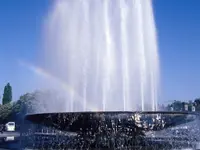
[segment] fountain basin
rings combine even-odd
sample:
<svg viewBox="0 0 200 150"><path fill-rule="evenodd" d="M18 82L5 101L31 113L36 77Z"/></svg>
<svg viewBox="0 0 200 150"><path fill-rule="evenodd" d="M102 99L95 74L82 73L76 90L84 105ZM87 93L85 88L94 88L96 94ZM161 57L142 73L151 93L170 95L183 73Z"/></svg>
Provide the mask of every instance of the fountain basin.
<svg viewBox="0 0 200 150"><path fill-rule="evenodd" d="M89 131L98 132L100 127L111 128L116 125L119 128L126 128L142 130L146 131L153 130L161 130L165 128L171 127L192 121L196 119L196 113L186 112L177 112L157 111L153 112L153 111L134 112L124 111L110 111L104 112L98 111L100 112L66 112L50 113L30 114L26 115L25 119L30 121L34 123L41 124L55 128L61 130L73 132L85 132Z"/></svg>
<svg viewBox="0 0 200 150"><path fill-rule="evenodd" d="M198 117L196 113L186 112L174 112L158 111L154 112L148 111L143 112L115 111L110 111L104 112L98 111L100 112L65 112L49 113L27 114L24 120L32 123L36 125L41 125L47 128L51 128L51 132L38 132L37 127L32 127L30 132L27 131L23 133L26 143L30 142L29 147L34 142L35 148L59 148L54 146L56 145L60 148L73 148L77 149L88 148L116 148L122 149L130 147L145 146L149 146L148 142L152 143L152 137L147 135L150 131L159 131L168 128L176 126L182 124L193 121ZM56 130L59 130L60 132L55 133ZM162 142L159 142L159 145L162 145ZM157 142L155 137L156 140L153 143ZM166 140L164 143L166 144Z"/></svg>

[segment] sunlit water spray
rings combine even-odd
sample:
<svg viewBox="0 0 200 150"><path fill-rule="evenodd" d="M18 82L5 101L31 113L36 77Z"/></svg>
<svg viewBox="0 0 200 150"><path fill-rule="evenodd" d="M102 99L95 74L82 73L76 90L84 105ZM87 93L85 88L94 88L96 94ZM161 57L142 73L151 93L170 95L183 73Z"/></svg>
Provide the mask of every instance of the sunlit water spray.
<svg viewBox="0 0 200 150"><path fill-rule="evenodd" d="M157 47L156 31L151 0L64 0L56 0L48 15L45 26L45 37L46 41L45 54L45 60L46 68L49 72L69 85L73 88L75 92L68 92L64 103L60 100L61 105L66 104L66 111L87 111L92 109L88 106L94 106L99 110L107 111L118 110L128 111L141 110L156 110L157 106L159 77L159 61ZM82 99L81 103L77 100L73 93L77 93Z"/></svg>

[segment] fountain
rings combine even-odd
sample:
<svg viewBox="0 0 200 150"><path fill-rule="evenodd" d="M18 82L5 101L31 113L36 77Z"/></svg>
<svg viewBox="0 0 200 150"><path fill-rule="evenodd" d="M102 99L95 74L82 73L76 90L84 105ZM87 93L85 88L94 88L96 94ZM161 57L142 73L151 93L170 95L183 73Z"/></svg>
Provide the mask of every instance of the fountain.
<svg viewBox="0 0 200 150"><path fill-rule="evenodd" d="M64 86L66 91L60 93L65 93L63 100L55 101L61 105L65 105L65 112L60 112L60 107L56 108L57 112L50 112L32 114L28 114L24 119L40 126L31 127L31 132L29 130L22 134L25 140L32 138L27 143L34 144L35 148L55 149L60 148L84 149L95 148L124 149L147 145L145 141L149 138L146 133L158 131L181 124L192 121L196 118L196 113L180 112L159 112L157 107L159 79L159 62L157 45L156 32L151 0L56 0L45 22L45 56L44 60L46 70ZM50 128L54 131L43 133L44 129L41 125ZM56 102L47 101L51 105Z"/></svg>

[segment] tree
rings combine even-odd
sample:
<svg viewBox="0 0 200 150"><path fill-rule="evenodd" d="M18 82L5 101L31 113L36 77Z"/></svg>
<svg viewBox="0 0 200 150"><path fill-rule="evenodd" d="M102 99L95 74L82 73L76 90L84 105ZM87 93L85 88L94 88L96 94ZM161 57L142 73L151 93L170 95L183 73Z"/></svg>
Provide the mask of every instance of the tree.
<svg viewBox="0 0 200 150"><path fill-rule="evenodd" d="M194 100L194 106L195 104L196 111L200 111L200 98L198 98Z"/></svg>
<svg viewBox="0 0 200 150"><path fill-rule="evenodd" d="M0 110L0 124L5 123L8 121L11 116L12 112L12 105L10 104L4 104L6 105L1 105Z"/></svg>
<svg viewBox="0 0 200 150"><path fill-rule="evenodd" d="M2 104L4 105L10 103L12 100L12 88L10 84L8 82L7 84L4 88L4 91L2 100Z"/></svg>
<svg viewBox="0 0 200 150"><path fill-rule="evenodd" d="M180 101L175 100L171 105L173 107L174 111L182 111L183 107L183 103Z"/></svg>
<svg viewBox="0 0 200 150"><path fill-rule="evenodd" d="M187 102L188 106L188 111L192 111L192 106L193 108L194 104L192 100L189 100L188 104Z"/></svg>

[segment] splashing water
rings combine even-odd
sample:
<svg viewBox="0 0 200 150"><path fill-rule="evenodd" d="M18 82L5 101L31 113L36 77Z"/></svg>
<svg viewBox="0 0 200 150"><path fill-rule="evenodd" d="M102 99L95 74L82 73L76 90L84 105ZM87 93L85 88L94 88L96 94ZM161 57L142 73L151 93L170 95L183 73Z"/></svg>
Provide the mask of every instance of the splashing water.
<svg viewBox="0 0 200 150"><path fill-rule="evenodd" d="M62 100L66 102L58 101L62 104L66 104L66 111L83 111L94 110L88 106L93 106L96 110L111 111L116 111L153 110L157 109L159 70L159 64L157 47L156 30L155 26L151 0L65 0L56 0L48 15L45 26L45 38L46 42L45 59L46 68L49 72L69 85L73 88L73 92L67 92L67 96ZM80 97L76 99L77 92Z"/></svg>

